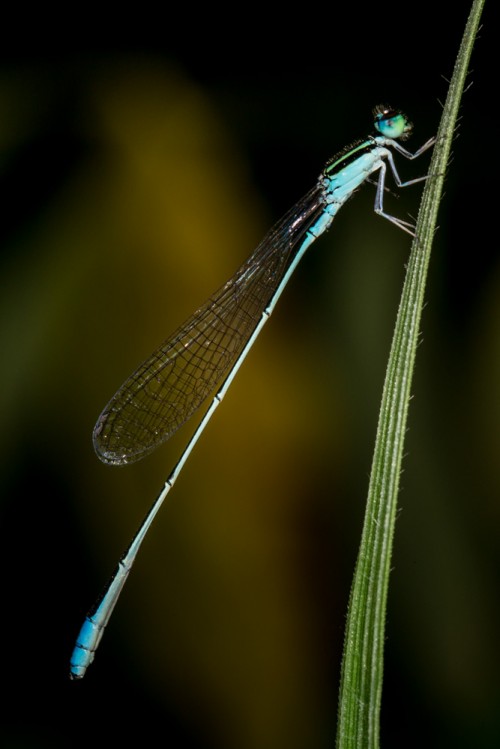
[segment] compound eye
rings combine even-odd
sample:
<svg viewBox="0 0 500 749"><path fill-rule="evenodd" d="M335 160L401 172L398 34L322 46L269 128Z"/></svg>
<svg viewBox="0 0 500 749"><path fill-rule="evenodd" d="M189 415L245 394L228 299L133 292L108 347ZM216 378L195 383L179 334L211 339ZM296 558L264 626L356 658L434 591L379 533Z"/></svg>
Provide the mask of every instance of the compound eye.
<svg viewBox="0 0 500 749"><path fill-rule="evenodd" d="M376 130L383 136L388 138L395 139L408 135L412 128L411 124L403 113L398 110L391 109L390 107L380 106L374 110L374 125Z"/></svg>

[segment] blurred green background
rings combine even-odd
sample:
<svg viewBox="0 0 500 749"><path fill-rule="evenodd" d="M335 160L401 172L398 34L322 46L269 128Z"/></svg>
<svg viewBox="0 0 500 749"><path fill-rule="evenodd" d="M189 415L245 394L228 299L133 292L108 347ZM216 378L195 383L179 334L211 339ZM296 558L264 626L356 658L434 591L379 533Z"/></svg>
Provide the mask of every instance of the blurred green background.
<svg viewBox="0 0 500 749"><path fill-rule="evenodd" d="M68 660L78 628L194 429L189 424L166 445L141 463L123 469L102 466L92 451L91 433L98 414L120 383L160 342L235 271L274 222L313 185L325 161L343 146L371 130L371 107L383 100L403 108L416 125L409 149L415 149L435 132L470 3L456 2L445 19L427 0L399 16L372 9L366 17L356 6L309 9L242 7L235 16L214 8L177 10L175 20L145 9L125 18L121 8L111 23L87 11L77 22L47 15L13 20L0 59L2 220L0 314L2 665L3 702L0 747L84 747L96 738L114 747L161 745L182 749L322 749L333 745L344 620L363 513L384 371L410 244L409 237L373 214L374 189L367 185L340 213L331 232L310 250L150 532L92 667L82 683L68 681ZM500 410L500 267L495 216L498 191L498 121L490 107L497 64L493 49L494 3L489 3L473 60L472 85L464 100L431 267L408 433L389 603L382 727L383 747L500 746L499 632ZM385 198L390 211L401 217L418 211L419 186ZM397 160L403 179L424 173L429 160L408 164ZM270 19L279 9L288 19Z"/></svg>

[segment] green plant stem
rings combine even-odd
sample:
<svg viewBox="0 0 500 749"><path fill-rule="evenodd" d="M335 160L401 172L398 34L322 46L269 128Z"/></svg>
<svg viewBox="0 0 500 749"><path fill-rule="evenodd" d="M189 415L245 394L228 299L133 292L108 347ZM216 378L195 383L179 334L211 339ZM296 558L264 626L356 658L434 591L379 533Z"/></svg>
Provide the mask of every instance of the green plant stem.
<svg viewBox="0 0 500 749"><path fill-rule="evenodd" d="M437 213L459 108L475 38L485 0L474 0L458 55L443 112L430 168L430 177L426 183L397 318L382 397L363 530L349 603L341 676L336 749L377 749L379 745L380 712L383 674L383 658L387 596L399 484L410 394L432 242L436 226Z"/></svg>

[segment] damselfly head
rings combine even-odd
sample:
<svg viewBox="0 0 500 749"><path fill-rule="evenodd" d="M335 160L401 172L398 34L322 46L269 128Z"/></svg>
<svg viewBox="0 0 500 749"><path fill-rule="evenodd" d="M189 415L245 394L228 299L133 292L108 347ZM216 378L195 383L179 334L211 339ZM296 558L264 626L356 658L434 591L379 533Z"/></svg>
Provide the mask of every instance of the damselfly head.
<svg viewBox="0 0 500 749"><path fill-rule="evenodd" d="M386 105L379 105L373 109L374 125L375 129L383 136L388 138L405 140L410 136L413 126L406 116L399 110Z"/></svg>

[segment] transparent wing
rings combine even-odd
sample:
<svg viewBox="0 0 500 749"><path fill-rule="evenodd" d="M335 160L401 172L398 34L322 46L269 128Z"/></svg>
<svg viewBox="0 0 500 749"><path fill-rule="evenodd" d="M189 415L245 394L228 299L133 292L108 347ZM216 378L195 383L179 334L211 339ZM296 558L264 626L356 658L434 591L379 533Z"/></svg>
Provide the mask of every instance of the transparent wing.
<svg viewBox="0 0 500 749"><path fill-rule="evenodd" d="M286 214L268 233L253 253L229 281L200 308L129 377L112 398L98 419L93 435L94 447L102 461L113 464L125 464L142 458L171 436L194 412L232 369L269 303L300 246L305 233L323 211L323 205L320 188L315 187Z"/></svg>

